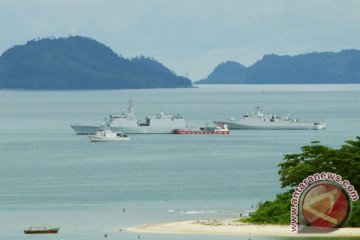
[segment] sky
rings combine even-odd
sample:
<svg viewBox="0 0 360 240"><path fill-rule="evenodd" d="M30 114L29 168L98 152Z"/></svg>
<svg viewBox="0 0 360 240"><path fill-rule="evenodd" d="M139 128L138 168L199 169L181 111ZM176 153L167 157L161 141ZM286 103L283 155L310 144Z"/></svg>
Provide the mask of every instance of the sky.
<svg viewBox="0 0 360 240"><path fill-rule="evenodd" d="M50 37L66 37L72 35L77 35L90 37L108 46L123 57L130 58L141 55L154 58L179 75L187 76L194 81L204 78L219 64L231 60L249 66L262 58L264 54L295 55L309 52L338 51L345 49L360 49L360 0L198 0L33 0L0 0L0 54L15 45L24 44L29 40Z"/></svg>

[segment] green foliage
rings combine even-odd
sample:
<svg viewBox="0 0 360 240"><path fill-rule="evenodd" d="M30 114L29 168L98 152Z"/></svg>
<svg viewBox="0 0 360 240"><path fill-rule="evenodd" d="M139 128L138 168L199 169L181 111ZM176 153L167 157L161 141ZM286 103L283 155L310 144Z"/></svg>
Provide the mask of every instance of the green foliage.
<svg viewBox="0 0 360 240"><path fill-rule="evenodd" d="M301 148L302 152L298 154L288 154L284 156L284 162L279 164L280 169L279 174L282 188L291 188L286 192L278 195L274 201L267 201L259 206L256 212L244 221L255 223L282 224L289 224L290 216L290 205L291 195L293 191L293 187L297 185L310 175L322 172L332 172L337 174L350 181L357 191L360 192L360 137L357 137L356 140L348 140L338 149L336 149L321 145L319 142L312 142L312 144ZM352 215L345 226L360 227L360 200L353 204Z"/></svg>
<svg viewBox="0 0 360 240"><path fill-rule="evenodd" d="M335 155L336 150L332 149L332 148L315 143L315 144L308 146L302 146L302 153L298 154L288 154L284 156L285 162L279 164L280 170L279 169L280 180L283 188L286 187L293 187L298 185L303 179L312 174L325 171L335 172L331 163L334 161Z"/></svg>
<svg viewBox="0 0 360 240"><path fill-rule="evenodd" d="M326 146L321 145L317 142L311 145L302 147L302 152L298 154L286 154L283 162L279 164L280 169L279 172L281 184L283 188L296 186L306 177L315 173L324 172L333 172L350 181L356 189L360 189L360 137L357 137L356 140L350 140L348 141L338 149L334 149Z"/></svg>
<svg viewBox="0 0 360 240"><path fill-rule="evenodd" d="M345 225L345 227L359 227L360 225L360 200L353 202L353 206L352 211L350 217Z"/></svg>
<svg viewBox="0 0 360 240"><path fill-rule="evenodd" d="M258 224L288 224L290 217L290 213L289 209L291 204L289 200L291 196L291 192L287 192L282 194L277 194L275 201L267 201L260 204L256 212L252 213L249 218L240 219L242 222L246 222Z"/></svg>
<svg viewBox="0 0 360 240"><path fill-rule="evenodd" d="M0 88L43 89L111 89L134 88L158 88L191 87L192 85L189 79L175 75L173 72L155 60L143 57L128 59L123 58L115 53L108 47L92 39L78 36L65 38L33 40L28 42L24 45L16 46L4 52L0 58Z"/></svg>

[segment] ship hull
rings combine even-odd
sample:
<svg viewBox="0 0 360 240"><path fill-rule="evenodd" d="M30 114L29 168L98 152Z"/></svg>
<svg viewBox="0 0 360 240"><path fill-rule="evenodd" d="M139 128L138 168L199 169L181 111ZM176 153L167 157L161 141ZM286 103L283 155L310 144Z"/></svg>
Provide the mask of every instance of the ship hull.
<svg viewBox="0 0 360 240"><path fill-rule="evenodd" d="M100 126L92 125L84 126L86 125L71 125L71 128L77 133L75 134L82 135L96 134L94 133L98 130L100 130Z"/></svg>
<svg viewBox="0 0 360 240"><path fill-rule="evenodd" d="M57 234L59 230L59 228L52 228L54 229L50 229L36 230L24 230L24 233L27 234Z"/></svg>
<svg viewBox="0 0 360 240"><path fill-rule="evenodd" d="M230 130L245 130L247 129L252 130L250 129L257 130L316 130L325 129L326 127L324 124L320 125L315 125L315 123L311 122L265 122L253 123L237 121L214 121L214 123L218 125L221 124L226 124Z"/></svg>
<svg viewBox="0 0 360 240"><path fill-rule="evenodd" d="M134 134L172 134L175 128L155 127L144 126L140 126L138 127L110 127L110 130L117 133ZM71 128L79 135L84 135L95 134L96 131L100 129L100 126L92 125L71 125Z"/></svg>
<svg viewBox="0 0 360 240"><path fill-rule="evenodd" d="M173 133L178 134L184 134L182 135L189 134L201 135L216 134L221 134L219 135L229 134L229 133L228 129L227 131L223 130L225 131L210 131L194 130L177 129L173 131Z"/></svg>
<svg viewBox="0 0 360 240"><path fill-rule="evenodd" d="M124 137L110 138L102 137L91 135L89 135L89 140L92 142L101 142L118 141L129 141L129 138L128 137Z"/></svg>

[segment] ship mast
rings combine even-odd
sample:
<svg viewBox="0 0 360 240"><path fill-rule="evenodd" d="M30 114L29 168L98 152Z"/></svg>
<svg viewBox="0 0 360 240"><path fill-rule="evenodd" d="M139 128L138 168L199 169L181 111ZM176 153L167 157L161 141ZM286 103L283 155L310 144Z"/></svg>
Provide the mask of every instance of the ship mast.
<svg viewBox="0 0 360 240"><path fill-rule="evenodd" d="M134 117L134 105L132 99L130 98L127 110L127 115L133 117Z"/></svg>

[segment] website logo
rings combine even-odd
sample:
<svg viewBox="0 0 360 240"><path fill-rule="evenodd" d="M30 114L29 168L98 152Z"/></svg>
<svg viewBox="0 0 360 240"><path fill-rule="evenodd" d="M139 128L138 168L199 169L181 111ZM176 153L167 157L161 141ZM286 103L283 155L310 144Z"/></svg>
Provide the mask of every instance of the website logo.
<svg viewBox="0 0 360 240"><path fill-rule="evenodd" d="M304 179L298 186L294 188L294 192L292 196L291 205L291 232L330 231L341 227L349 217L351 212L351 203L359 199L358 193L348 180L343 181L341 176L333 173L325 172L314 174Z"/></svg>

